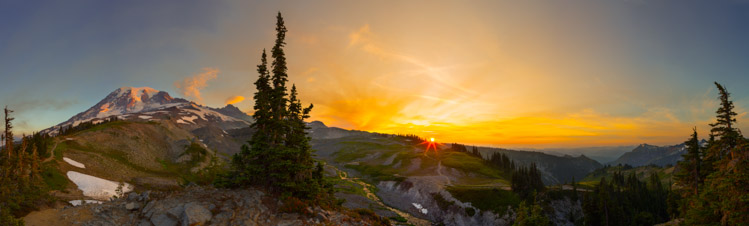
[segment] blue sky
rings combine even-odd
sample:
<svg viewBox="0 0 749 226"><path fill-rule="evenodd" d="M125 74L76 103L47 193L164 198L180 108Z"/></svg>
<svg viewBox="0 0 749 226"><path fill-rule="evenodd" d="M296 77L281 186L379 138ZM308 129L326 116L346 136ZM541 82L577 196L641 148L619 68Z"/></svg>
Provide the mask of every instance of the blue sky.
<svg viewBox="0 0 749 226"><path fill-rule="evenodd" d="M272 47L275 12L283 11L289 30L288 50L291 80L299 86L304 101L315 103L314 118L335 126L384 132L405 131L452 141L503 146L580 146L649 143L666 144L684 141L692 126L698 126L704 134L717 106L714 80L726 85L732 94L741 119L746 119L749 97L749 28L749 4L745 1L481 1L467 3L447 1L365 2L333 1L23 1L6 0L0 2L0 102L16 110L18 131L28 133L57 124L97 103L110 92L122 86L149 86L186 99L174 83L200 75L206 67L220 71L201 91L203 104L220 107L232 96L252 96L255 69L261 49ZM251 110L251 99L236 104L245 111ZM741 120L740 129L749 129Z"/></svg>

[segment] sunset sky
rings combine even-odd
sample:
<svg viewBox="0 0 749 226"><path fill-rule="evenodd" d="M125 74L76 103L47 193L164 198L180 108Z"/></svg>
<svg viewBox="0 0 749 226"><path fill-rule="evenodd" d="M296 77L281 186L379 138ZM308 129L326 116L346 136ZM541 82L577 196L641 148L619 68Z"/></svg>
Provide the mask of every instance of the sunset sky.
<svg viewBox="0 0 749 226"><path fill-rule="evenodd" d="M749 26L749 1L688 1L664 0L580 1L265 1L31 1L0 0L0 103L16 110L16 128L25 134L52 126L96 104L109 93L122 86L146 86L217 108L231 102L244 111L251 111L256 68L263 48L272 48L276 13L282 11L289 31L286 50L291 81L297 85L304 103L313 103L312 119L342 128L392 133L411 133L443 141L506 147L570 147L645 144L678 144L686 140L694 125L704 137L718 105L714 80L725 85L732 94L742 131L749 131Z"/></svg>

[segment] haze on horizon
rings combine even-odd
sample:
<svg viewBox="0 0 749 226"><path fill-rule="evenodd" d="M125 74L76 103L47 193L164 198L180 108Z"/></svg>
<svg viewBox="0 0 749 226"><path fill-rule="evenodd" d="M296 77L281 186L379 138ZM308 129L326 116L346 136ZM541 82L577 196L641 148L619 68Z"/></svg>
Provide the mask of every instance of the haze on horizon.
<svg viewBox="0 0 749 226"><path fill-rule="evenodd" d="M274 39L273 22L277 10L282 12L289 30L287 47L290 81L298 86L303 102L315 104L311 119L342 128L391 133L412 133L441 141L507 147L568 147L629 145L643 143L666 145L684 142L695 125L704 136L719 106L714 81L725 84L735 102L739 128L748 132L749 88L749 32L742 23L749 20L749 4L741 1L484 1L467 4L451 1L363 2L337 1L314 2L304 1L262 2L232 1L138 1L116 2L82 1L0 1L0 67L0 103L15 109L17 134L28 133L49 127L87 109L121 86L147 86L217 108L231 102L244 111L251 112L257 66L262 48L270 48Z"/></svg>

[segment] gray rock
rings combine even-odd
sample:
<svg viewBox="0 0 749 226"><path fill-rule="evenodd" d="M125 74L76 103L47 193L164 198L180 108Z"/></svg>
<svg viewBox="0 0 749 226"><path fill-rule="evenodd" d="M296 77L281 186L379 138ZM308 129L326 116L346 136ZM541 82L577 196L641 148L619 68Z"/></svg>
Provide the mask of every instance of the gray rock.
<svg viewBox="0 0 749 226"><path fill-rule="evenodd" d="M275 225L280 226L289 226L296 225L300 225L303 223L299 220L281 220Z"/></svg>
<svg viewBox="0 0 749 226"><path fill-rule="evenodd" d="M134 210L138 210L136 209L140 208L140 204L139 203L131 202L130 202L125 205L125 207L126 209L131 211Z"/></svg>
<svg viewBox="0 0 749 226"><path fill-rule="evenodd" d="M132 193L128 193L127 198L128 201L136 201L139 197L139 195L135 192L130 192Z"/></svg>
<svg viewBox="0 0 749 226"><path fill-rule="evenodd" d="M150 221L153 225L158 226L176 226L178 222L165 214L161 213L161 214L154 215L154 216L150 218Z"/></svg>
<svg viewBox="0 0 749 226"><path fill-rule="evenodd" d="M145 219L141 219L141 220L138 224L138 226L152 226L151 222L149 222L149 221Z"/></svg>
<svg viewBox="0 0 749 226"><path fill-rule="evenodd" d="M155 204L154 203L156 202L148 202L144 208L143 208L141 212L144 214L149 215L146 217L150 217L150 214L152 214L150 211L152 210Z"/></svg>
<svg viewBox="0 0 749 226"><path fill-rule="evenodd" d="M209 210L202 206L197 203L189 203L184 206L184 210L181 216L181 221L183 226L187 226L197 224L202 224L207 222L211 220L213 214Z"/></svg>
<svg viewBox="0 0 749 226"><path fill-rule="evenodd" d="M152 192L148 191L146 191L142 193L139 198L139 201L146 201L150 199L150 193Z"/></svg>
<svg viewBox="0 0 749 226"><path fill-rule="evenodd" d="M181 215L184 210L184 205L179 205L175 207L168 210L167 213L169 216L175 219L180 219Z"/></svg>

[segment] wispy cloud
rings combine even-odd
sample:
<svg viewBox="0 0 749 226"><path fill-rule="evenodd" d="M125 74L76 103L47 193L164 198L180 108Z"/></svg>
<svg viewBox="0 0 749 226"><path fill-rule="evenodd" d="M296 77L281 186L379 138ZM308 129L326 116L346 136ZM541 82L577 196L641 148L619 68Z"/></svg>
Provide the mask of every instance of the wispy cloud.
<svg viewBox="0 0 749 226"><path fill-rule="evenodd" d="M202 103L203 99L201 95L201 90L207 86L207 82L213 79L217 78L217 74L219 73L219 70L214 68L202 68L203 72L187 78L183 80L174 82L174 86L178 89L183 96L192 100L198 103Z"/></svg>
<svg viewBox="0 0 749 226"><path fill-rule="evenodd" d="M226 99L225 104L234 104L239 103L245 100L245 97L241 96L233 96Z"/></svg>

